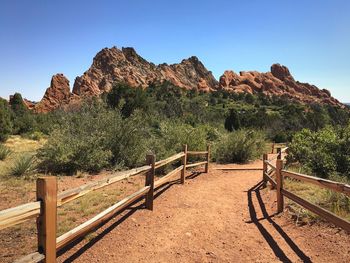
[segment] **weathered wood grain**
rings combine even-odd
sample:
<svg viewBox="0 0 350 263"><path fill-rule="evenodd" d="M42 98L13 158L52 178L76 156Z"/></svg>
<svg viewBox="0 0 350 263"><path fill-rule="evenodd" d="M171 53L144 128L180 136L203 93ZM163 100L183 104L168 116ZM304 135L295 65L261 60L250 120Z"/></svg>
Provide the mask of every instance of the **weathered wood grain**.
<svg viewBox="0 0 350 263"><path fill-rule="evenodd" d="M27 255L19 259L14 261L14 263L35 263L42 262L45 258L45 256L44 255L39 253L40 252L34 252L34 253Z"/></svg>
<svg viewBox="0 0 350 263"><path fill-rule="evenodd" d="M342 183L332 181L320 178L302 174L297 173L285 170L282 170L282 175L288 177L313 184L324 188L333 190L347 195L350 196L350 185L349 185Z"/></svg>
<svg viewBox="0 0 350 263"><path fill-rule="evenodd" d="M32 218L36 218L40 213L40 202L30 202L32 203L28 203L15 207L0 211L0 230L3 229L22 223Z"/></svg>

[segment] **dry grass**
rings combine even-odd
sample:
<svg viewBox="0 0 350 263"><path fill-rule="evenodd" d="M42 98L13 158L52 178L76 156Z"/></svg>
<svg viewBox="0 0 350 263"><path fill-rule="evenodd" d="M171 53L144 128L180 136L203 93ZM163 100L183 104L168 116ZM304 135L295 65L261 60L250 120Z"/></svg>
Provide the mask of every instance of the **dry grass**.
<svg viewBox="0 0 350 263"><path fill-rule="evenodd" d="M350 221L350 198L344 194L338 193L331 190L325 189L308 183L286 178L284 182L284 186L286 189L308 201L321 207L349 221ZM308 223L316 221L320 219L318 216L307 210L298 205L287 198L286 199L286 203L291 209L294 213L300 222Z"/></svg>
<svg viewBox="0 0 350 263"><path fill-rule="evenodd" d="M82 197L58 208L58 225L57 236L61 235L86 221L127 196L144 186L144 177L140 176L136 176L125 180L121 181L102 189L89 193ZM29 177L14 177L9 174L10 169L19 156L26 154L34 155L39 148L43 145L44 141L36 141L22 138L18 136L11 136L5 145L10 148L13 153L4 161L0 161L0 191L1 195L0 202L0 210L12 207L35 200L36 192L35 178L44 174L34 174ZM36 225L34 219L1 231L0 232L0 262L12 262L15 258L19 258L32 252L36 249ZM78 186L95 179L84 173L80 173L76 176L58 176L58 185L61 191ZM89 234L86 239L93 238L94 234ZM97 177L104 177L103 173Z"/></svg>
<svg viewBox="0 0 350 263"><path fill-rule="evenodd" d="M23 138L19 136L11 136L6 142L4 145L12 152L4 161L0 161L0 177L1 181L5 181L10 180L11 182L10 173L11 169L17 160L23 156L26 156L35 155L37 150L41 147L42 147L45 142L45 140L36 141L28 139Z"/></svg>
<svg viewBox="0 0 350 263"><path fill-rule="evenodd" d="M71 202L64 205L58 209L58 227L57 236L61 235L72 229L98 213L103 211L123 198L128 194L126 190L119 185L116 187L112 185L112 186L93 192L91 192L84 196L76 200ZM135 183L135 192L138 188L142 188L141 184Z"/></svg>

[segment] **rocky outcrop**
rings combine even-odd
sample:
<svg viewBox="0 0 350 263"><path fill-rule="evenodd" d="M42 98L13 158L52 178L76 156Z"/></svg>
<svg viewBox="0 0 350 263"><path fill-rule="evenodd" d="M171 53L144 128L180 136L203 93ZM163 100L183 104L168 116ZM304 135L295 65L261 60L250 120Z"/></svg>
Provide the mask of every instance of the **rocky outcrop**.
<svg viewBox="0 0 350 263"><path fill-rule="evenodd" d="M33 110L34 110L35 107L37 103L29 100L25 98L24 97L23 102L28 109Z"/></svg>
<svg viewBox="0 0 350 263"><path fill-rule="evenodd" d="M207 70L197 57L191 57L178 64L169 65L165 64L156 65L147 61L137 54L133 48L125 48L119 49L114 47L112 48L106 48L102 50L96 55L90 68L81 76L76 78L73 89L73 93L80 96L95 96L110 90L115 82L124 82L134 87L141 87L145 88L151 83L158 82L169 81L175 85L185 89L199 89L207 92L217 88L218 83L210 71Z"/></svg>
<svg viewBox="0 0 350 263"><path fill-rule="evenodd" d="M319 90L316 86L306 83L302 83L294 80L288 68L279 64L275 64L271 66L271 72L261 73L254 71L236 73L232 71L225 71L223 75L220 77L219 88L231 92L241 93L241 92L253 94L262 93L268 96L285 96L291 99L304 103L320 103L343 107L344 105L330 95L332 94L327 89Z"/></svg>
<svg viewBox="0 0 350 263"><path fill-rule="evenodd" d="M217 90L225 90L231 92L256 94L257 93L263 93L269 96L281 96L283 95L295 100L306 103L314 102L335 105L343 107L343 105L333 98L328 90L321 90L314 86L307 83L301 83L294 80L288 68L279 64L275 64L271 66L271 71L266 73L262 73L255 71L240 72L239 74L232 71L226 71L220 78L219 82L215 79L211 72L207 70L198 58L194 56L183 60L180 63L171 65L165 64L156 65L140 57L133 48L124 48L120 49L114 47L102 49L94 58L91 67L81 76L76 78L71 93L68 79L62 74L57 74L52 77L51 84L40 103L35 105L28 102L28 106L38 112L47 112L62 107L68 108L73 104L78 105L81 98L95 96L110 91L115 82L123 82L128 84L133 87L139 87L146 88L152 83L160 83L168 81L181 88L190 90L191 89L207 92L214 92Z"/></svg>
<svg viewBox="0 0 350 263"><path fill-rule="evenodd" d="M36 105L35 104L34 110L37 112L48 112L58 108L61 106L69 103L71 99L72 95L70 91L69 80L62 74L57 74L52 77L50 86L46 91L41 101Z"/></svg>

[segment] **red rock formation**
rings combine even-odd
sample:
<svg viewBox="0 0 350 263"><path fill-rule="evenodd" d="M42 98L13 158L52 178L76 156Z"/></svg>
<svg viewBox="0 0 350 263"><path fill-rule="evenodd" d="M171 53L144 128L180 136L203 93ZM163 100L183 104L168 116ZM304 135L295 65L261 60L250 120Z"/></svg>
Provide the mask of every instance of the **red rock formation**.
<svg viewBox="0 0 350 263"><path fill-rule="evenodd" d="M181 63L172 65L162 64L157 66L147 61L137 54L133 48L125 48L119 49L114 47L104 49L97 54L93 60L92 66L80 77L76 78L73 89L73 93L82 96L95 96L110 90L115 82L124 82L134 87L139 86L145 88L151 83L156 82L162 82L166 80L182 88L189 89L197 89L205 91L214 90L217 86L217 82L210 71L207 70L197 57L191 57L182 61Z"/></svg>
<svg viewBox="0 0 350 263"><path fill-rule="evenodd" d="M48 112L58 108L62 105L68 104L70 102L71 96L69 81L63 74L57 74L52 77L50 86L46 91L41 101L36 105L35 104L34 110L37 112Z"/></svg>
<svg viewBox="0 0 350 263"><path fill-rule="evenodd" d="M28 105L38 112L47 112L60 107L68 108L73 104L77 104L81 98L94 96L98 96L103 93L110 91L115 82L124 82L133 87L141 87L145 88L152 83L160 83L164 81L168 81L179 87L186 89L195 89L206 92L214 92L219 89L223 89L230 92L247 93L253 94L261 92L269 96L275 95L277 96L286 95L292 99L306 103L310 103L314 102L335 105L343 107L343 105L333 98L328 90L320 90L315 86L305 83L301 83L294 80L287 67L277 64L271 65L271 72L263 73L255 71L241 72L238 74L232 71L226 71L220 78L219 82L215 79L211 72L207 70L197 57L192 57L182 60L181 63L169 65L165 64L156 65L147 61L137 54L133 48L125 48L119 49L114 47L102 49L94 58L91 67L81 76L76 78L72 94L70 91L69 82L61 73L53 76L50 87L47 90L41 102L34 106Z"/></svg>
<svg viewBox="0 0 350 263"><path fill-rule="evenodd" d="M37 103L34 102L26 99L25 97L23 100L23 102L28 109L33 110L35 107Z"/></svg>
<svg viewBox="0 0 350 263"><path fill-rule="evenodd" d="M227 71L220 77L219 88L227 91L240 93L242 92L254 94L262 92L266 95L271 96L275 95L279 97L283 95L300 102L305 103L317 103L328 104L336 106L345 107L339 101L332 97L329 91L324 89L320 91L316 86L305 83L296 82L290 73L288 68L279 64L275 64L271 66L271 72L261 73L255 71L245 72L240 72L239 75L232 71Z"/></svg>

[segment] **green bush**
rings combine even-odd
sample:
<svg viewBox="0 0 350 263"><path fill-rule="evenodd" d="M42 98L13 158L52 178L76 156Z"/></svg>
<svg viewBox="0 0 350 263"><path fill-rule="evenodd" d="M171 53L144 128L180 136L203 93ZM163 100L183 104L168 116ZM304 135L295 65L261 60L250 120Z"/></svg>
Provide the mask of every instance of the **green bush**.
<svg viewBox="0 0 350 263"><path fill-rule="evenodd" d="M40 161L40 169L47 172L73 174L78 171L97 172L105 168L120 168L133 167L144 164L145 156L150 149L149 142L151 139L150 129L147 123L147 118L140 112L136 111L130 116L124 119L118 109L112 109L108 108L103 104L96 101L85 106L77 112L67 113L64 118L51 133L46 144L38 152L38 157Z"/></svg>
<svg viewBox="0 0 350 263"><path fill-rule="evenodd" d="M127 85L128 84L120 83L114 86L110 92L106 95L106 101L109 106L113 108L119 108L123 116L127 118L137 109L147 110L149 105L148 101L148 97L146 96L146 92L141 88L134 88Z"/></svg>
<svg viewBox="0 0 350 263"><path fill-rule="evenodd" d="M316 132L305 129L294 135L293 139L289 146L288 163L298 162L310 169L315 175L325 178L328 178L330 175L338 173L350 177L350 125L343 128L340 127L336 128L329 126Z"/></svg>
<svg viewBox="0 0 350 263"><path fill-rule="evenodd" d="M194 127L188 124L185 124L178 121L165 121L160 123L159 127L155 130L155 134L153 138L152 148L156 155L158 160L162 159L174 154L183 150L183 146L187 144L189 150L205 150L206 148L209 132L206 127L202 125L197 127Z"/></svg>
<svg viewBox="0 0 350 263"><path fill-rule="evenodd" d="M146 155L149 151L149 143L151 139L150 130L145 117L141 112L136 111L135 113L128 118L123 120L119 118L115 124L114 129L111 129L110 142L109 146L113 156L112 164L116 166L116 168L127 167L135 167L144 164Z"/></svg>
<svg viewBox="0 0 350 263"><path fill-rule="evenodd" d="M237 111L238 110L232 109L231 108L230 112L225 121L225 129L226 129L231 132L235 130L239 130L241 126L241 123L239 115Z"/></svg>
<svg viewBox="0 0 350 263"><path fill-rule="evenodd" d="M16 159L13 165L10 169L10 175L15 176L17 177L26 175L30 173L35 169L34 160L34 156L30 155L22 155Z"/></svg>
<svg viewBox="0 0 350 263"><path fill-rule="evenodd" d="M4 142L8 137L11 134L12 130L11 113L10 109L6 100L0 98L0 142Z"/></svg>
<svg viewBox="0 0 350 263"><path fill-rule="evenodd" d="M111 141L112 130L120 121L120 116L113 114L107 111L102 107L93 105L94 106L84 106L79 113L67 113L64 121L53 131L44 147L38 151L38 157L40 161L40 169L46 171L57 173L65 172L63 173L73 174L79 170L93 172L97 172L109 165L112 158L112 153L109 146Z"/></svg>
<svg viewBox="0 0 350 263"><path fill-rule="evenodd" d="M227 134L222 137L215 147L214 156L217 162L222 163L245 163L249 161L254 160L262 156L265 146L265 138L263 133L259 131L251 130L239 130Z"/></svg>
<svg viewBox="0 0 350 263"><path fill-rule="evenodd" d="M5 146L1 144L0 145L0 160L2 161L6 159L12 152L12 151Z"/></svg>

